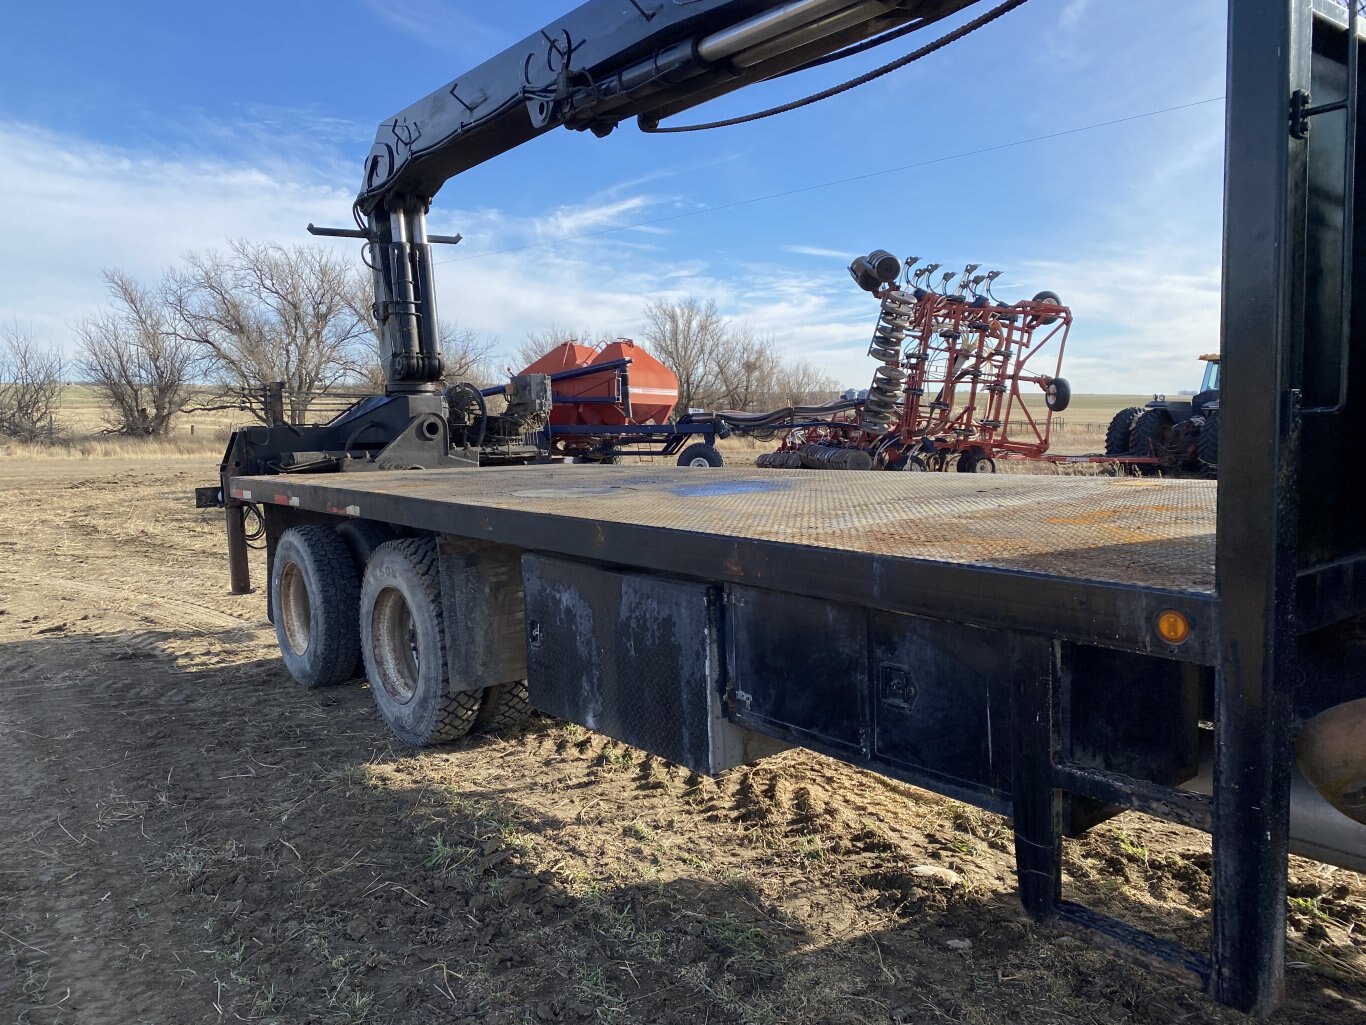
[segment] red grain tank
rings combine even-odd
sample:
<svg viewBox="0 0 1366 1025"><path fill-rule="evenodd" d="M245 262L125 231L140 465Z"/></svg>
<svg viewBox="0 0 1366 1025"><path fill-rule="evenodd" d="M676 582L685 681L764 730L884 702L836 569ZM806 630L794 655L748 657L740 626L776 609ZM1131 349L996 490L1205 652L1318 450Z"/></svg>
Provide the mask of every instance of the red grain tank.
<svg viewBox="0 0 1366 1025"><path fill-rule="evenodd" d="M629 365L552 382L554 403L550 417L550 425L590 425L619 426L627 424L665 424L678 396L677 378L669 369L629 339L621 339L596 349L574 342L563 343L524 369L522 373L558 375L567 371L629 359ZM622 380L627 382L627 394L623 395Z"/></svg>
<svg viewBox="0 0 1366 1025"><path fill-rule="evenodd" d="M671 370L629 339L621 339L603 346L591 363L599 365L628 357L631 361L627 369L629 381L630 421L639 424L665 424L678 398L678 380Z"/></svg>

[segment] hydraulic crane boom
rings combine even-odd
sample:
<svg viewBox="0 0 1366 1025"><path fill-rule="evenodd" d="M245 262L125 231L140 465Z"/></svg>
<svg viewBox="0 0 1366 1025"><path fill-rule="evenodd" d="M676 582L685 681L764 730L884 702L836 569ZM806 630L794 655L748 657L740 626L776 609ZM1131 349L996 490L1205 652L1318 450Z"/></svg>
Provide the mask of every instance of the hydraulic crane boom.
<svg viewBox="0 0 1366 1025"><path fill-rule="evenodd" d="M606 135L622 120L634 116L648 129L660 119L743 86L782 75L872 38L928 25L973 4L975 0L592 0L382 123L366 163L356 211L366 219L375 285L375 313L382 330L381 358L390 395L432 392L444 371L438 340L432 264L424 217L435 194L448 179L559 126Z"/></svg>

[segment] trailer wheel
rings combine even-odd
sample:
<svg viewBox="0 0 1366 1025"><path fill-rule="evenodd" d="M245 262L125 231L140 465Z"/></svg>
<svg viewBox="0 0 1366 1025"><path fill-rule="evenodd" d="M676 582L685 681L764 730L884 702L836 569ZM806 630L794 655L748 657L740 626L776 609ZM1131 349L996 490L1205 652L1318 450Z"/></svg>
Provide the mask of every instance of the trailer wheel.
<svg viewBox="0 0 1366 1025"><path fill-rule="evenodd" d="M525 680L511 683L485 688L481 708L473 728L483 732L494 732L519 728L527 722L533 710L529 700L528 686Z"/></svg>
<svg viewBox="0 0 1366 1025"><path fill-rule="evenodd" d="M1048 409L1053 412L1063 412L1069 407L1071 394L1069 382L1065 379L1053 378L1045 389L1045 403Z"/></svg>
<svg viewBox="0 0 1366 1025"><path fill-rule="evenodd" d="M723 466L724 462L721 453L714 446L704 443L697 443L687 447L682 451L677 460L677 466L686 467L714 468Z"/></svg>
<svg viewBox="0 0 1366 1025"><path fill-rule="evenodd" d="M370 558L360 590L360 644L371 692L382 718L394 734L411 745L424 746L454 741L469 732L480 710L482 691L449 693L445 633L439 585L438 555L434 538L410 538L382 544Z"/></svg>
<svg viewBox="0 0 1366 1025"><path fill-rule="evenodd" d="M1105 444L1105 455L1113 457L1129 455L1132 430L1135 422L1144 411L1144 407L1128 407L1115 414L1107 429Z"/></svg>
<svg viewBox="0 0 1366 1025"><path fill-rule="evenodd" d="M308 525L289 528L280 538L273 561L269 593L276 635L284 664L294 679L309 688L338 685L355 674L360 649L356 616L358 596L357 573L345 542L334 530L323 526Z"/></svg>
<svg viewBox="0 0 1366 1025"><path fill-rule="evenodd" d="M1217 472L1219 452L1220 418L1218 410L1212 410L1206 414L1204 425L1200 432L1197 445L1197 453L1199 461L1204 469Z"/></svg>

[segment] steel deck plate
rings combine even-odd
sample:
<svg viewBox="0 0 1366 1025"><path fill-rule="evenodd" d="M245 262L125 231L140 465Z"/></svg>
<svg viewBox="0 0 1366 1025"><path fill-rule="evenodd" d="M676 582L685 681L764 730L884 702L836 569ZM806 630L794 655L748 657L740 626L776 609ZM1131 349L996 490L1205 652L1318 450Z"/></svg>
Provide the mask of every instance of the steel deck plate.
<svg viewBox="0 0 1366 1025"><path fill-rule="evenodd" d="M1007 626L1025 626L1121 647L1153 650L1150 616L1166 604L1199 616L1214 597L1215 482L1012 474L982 475L556 465L552 466L236 478L231 484L233 497L390 522L626 565L819 594L896 610L941 613L948 618ZM1212 650L1212 631L1203 631L1176 656L1201 660Z"/></svg>
<svg viewBox="0 0 1366 1025"><path fill-rule="evenodd" d="M484 510L518 510L557 517L613 522L895 557L997 567L1179 591L1213 591L1215 492L1214 482L1013 474L977 475L727 469L551 466L454 471L409 471L304 477L244 478L238 483L258 497L287 485L291 493L320 486L345 497L351 515L368 516L366 501L376 495L427 501Z"/></svg>

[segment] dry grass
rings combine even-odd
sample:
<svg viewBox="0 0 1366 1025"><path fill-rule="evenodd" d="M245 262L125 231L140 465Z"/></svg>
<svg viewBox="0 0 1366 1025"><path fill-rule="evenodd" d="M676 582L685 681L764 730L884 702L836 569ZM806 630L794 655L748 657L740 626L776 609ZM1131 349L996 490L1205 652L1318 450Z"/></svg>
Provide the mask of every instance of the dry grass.
<svg viewBox="0 0 1366 1025"><path fill-rule="evenodd" d="M186 434L163 438L148 439L111 436L94 436L59 440L52 443L29 443L0 440L0 459L89 460L114 459L158 460L188 458L201 459L222 454L226 441L225 433L217 431L193 435Z"/></svg>

